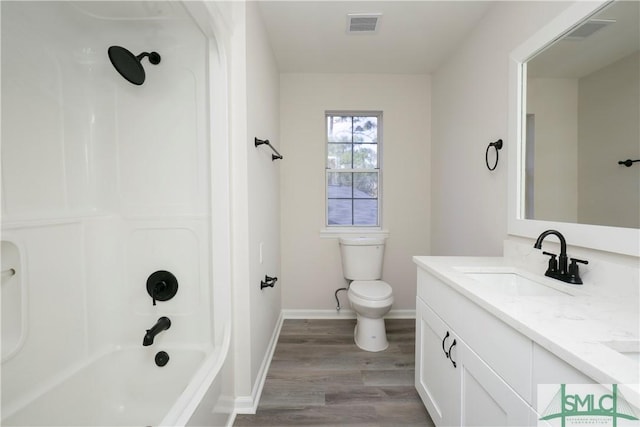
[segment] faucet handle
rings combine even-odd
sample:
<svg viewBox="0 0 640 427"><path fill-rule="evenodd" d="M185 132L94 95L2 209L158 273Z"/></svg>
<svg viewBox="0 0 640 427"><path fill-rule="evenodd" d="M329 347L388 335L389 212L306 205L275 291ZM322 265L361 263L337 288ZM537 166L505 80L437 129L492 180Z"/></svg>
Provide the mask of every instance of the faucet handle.
<svg viewBox="0 0 640 427"><path fill-rule="evenodd" d="M570 258L571 265L573 265L577 267L576 263L588 264L588 262L587 260L583 260L575 258Z"/></svg>
<svg viewBox="0 0 640 427"><path fill-rule="evenodd" d="M570 258L570 264L568 269L568 273L569 279L568 283L577 284L583 284L582 280L579 274L579 267L576 263L588 264L588 261L575 258Z"/></svg>
<svg viewBox="0 0 640 427"><path fill-rule="evenodd" d="M544 256L545 255L550 256L550 258L548 264L548 268L544 275L546 275L557 272L558 266L556 256L557 258L557 254L554 254L549 252L543 251Z"/></svg>

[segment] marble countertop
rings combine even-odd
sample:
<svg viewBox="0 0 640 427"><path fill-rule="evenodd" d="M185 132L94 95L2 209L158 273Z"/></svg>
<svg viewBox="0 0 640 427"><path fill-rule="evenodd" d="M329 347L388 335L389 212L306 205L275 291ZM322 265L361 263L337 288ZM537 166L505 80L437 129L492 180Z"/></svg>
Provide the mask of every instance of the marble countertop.
<svg viewBox="0 0 640 427"><path fill-rule="evenodd" d="M413 260L419 266L437 277L457 291L558 357L601 384L618 384L625 398L636 406L640 408L640 362L615 350L640 352L640 302L636 296L629 297L590 292L588 286L576 286L545 277L542 272L538 275L520 268L508 258L415 256ZM559 292L545 290L547 295L535 295L525 292L521 295L496 286L486 285L470 277L467 273L493 273L515 273Z"/></svg>

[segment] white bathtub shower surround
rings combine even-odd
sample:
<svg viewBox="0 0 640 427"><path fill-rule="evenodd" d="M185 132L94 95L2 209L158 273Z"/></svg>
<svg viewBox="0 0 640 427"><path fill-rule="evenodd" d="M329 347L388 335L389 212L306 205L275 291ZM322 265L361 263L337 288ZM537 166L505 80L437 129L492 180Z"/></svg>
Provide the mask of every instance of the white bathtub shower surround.
<svg viewBox="0 0 640 427"><path fill-rule="evenodd" d="M194 413L207 414L208 420L225 423L232 409L218 405L224 392L220 373L224 371L230 336L228 230L227 156L213 156L227 151L226 124L225 66L213 26L201 27L213 9L202 7L198 25L189 13L198 6L168 1L114 2L46 2L2 2L2 267L17 272L2 282L2 425L187 425ZM157 51L163 58L157 66L142 60L147 79L141 87L130 84L114 69L106 53L110 45L122 45L136 54ZM160 269L174 273L180 286L174 298L154 305L146 287L147 276ZM144 333L163 315L171 319L171 328L160 333L151 346L142 347ZM155 354L162 350L169 354L169 364L156 367Z"/></svg>
<svg viewBox="0 0 640 427"><path fill-rule="evenodd" d="M432 276L461 296L467 299L538 345L573 367L597 383L604 384L620 384L620 389L625 399L640 408L640 364L628 354L640 351L640 316L637 290L634 295L615 293L606 294L598 290L587 274L583 277L585 284L581 286L567 284L544 276L544 266L539 272L531 273L517 258L445 257L413 257L419 269ZM535 285L547 292L525 291L520 293L508 292L503 288L478 281L474 274L499 274L514 273L539 283ZM625 278L631 287L638 284L637 277L632 274Z"/></svg>

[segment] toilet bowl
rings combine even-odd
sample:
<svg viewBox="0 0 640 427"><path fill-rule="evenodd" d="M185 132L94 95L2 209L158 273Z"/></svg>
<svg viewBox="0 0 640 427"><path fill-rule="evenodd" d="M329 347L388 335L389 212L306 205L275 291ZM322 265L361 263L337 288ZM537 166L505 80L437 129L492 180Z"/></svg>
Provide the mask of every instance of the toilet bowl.
<svg viewBox="0 0 640 427"><path fill-rule="evenodd" d="M384 252L384 238L367 238L360 237L356 238L339 238L344 278L350 281L347 294L349 302L357 317L357 322L354 332L354 340L357 346L363 350L375 352L385 350L388 346L384 320L383 316L389 312L394 300L391 286L382 280L382 264Z"/></svg>
<svg viewBox="0 0 640 427"><path fill-rule="evenodd" d="M354 332L354 340L357 346L362 349L367 351L376 352L384 350L388 347L388 341L386 335L386 330L383 316L389 312L393 303L392 287L384 281L376 280L374 281L355 281L351 282L347 295L351 306L356 313L357 321Z"/></svg>

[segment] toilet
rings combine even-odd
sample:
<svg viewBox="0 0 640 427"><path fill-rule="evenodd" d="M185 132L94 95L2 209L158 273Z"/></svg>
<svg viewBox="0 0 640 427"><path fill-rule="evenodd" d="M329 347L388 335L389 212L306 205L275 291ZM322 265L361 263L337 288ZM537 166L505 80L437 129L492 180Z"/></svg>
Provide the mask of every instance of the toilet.
<svg viewBox="0 0 640 427"><path fill-rule="evenodd" d="M350 282L347 293L350 304L357 316L357 321L354 333L354 340L357 346L364 350L374 352L385 350L388 346L385 325L383 316L389 312L394 301L391 285L381 280L385 238L373 238L357 237L355 238L340 238L339 242L344 276Z"/></svg>

